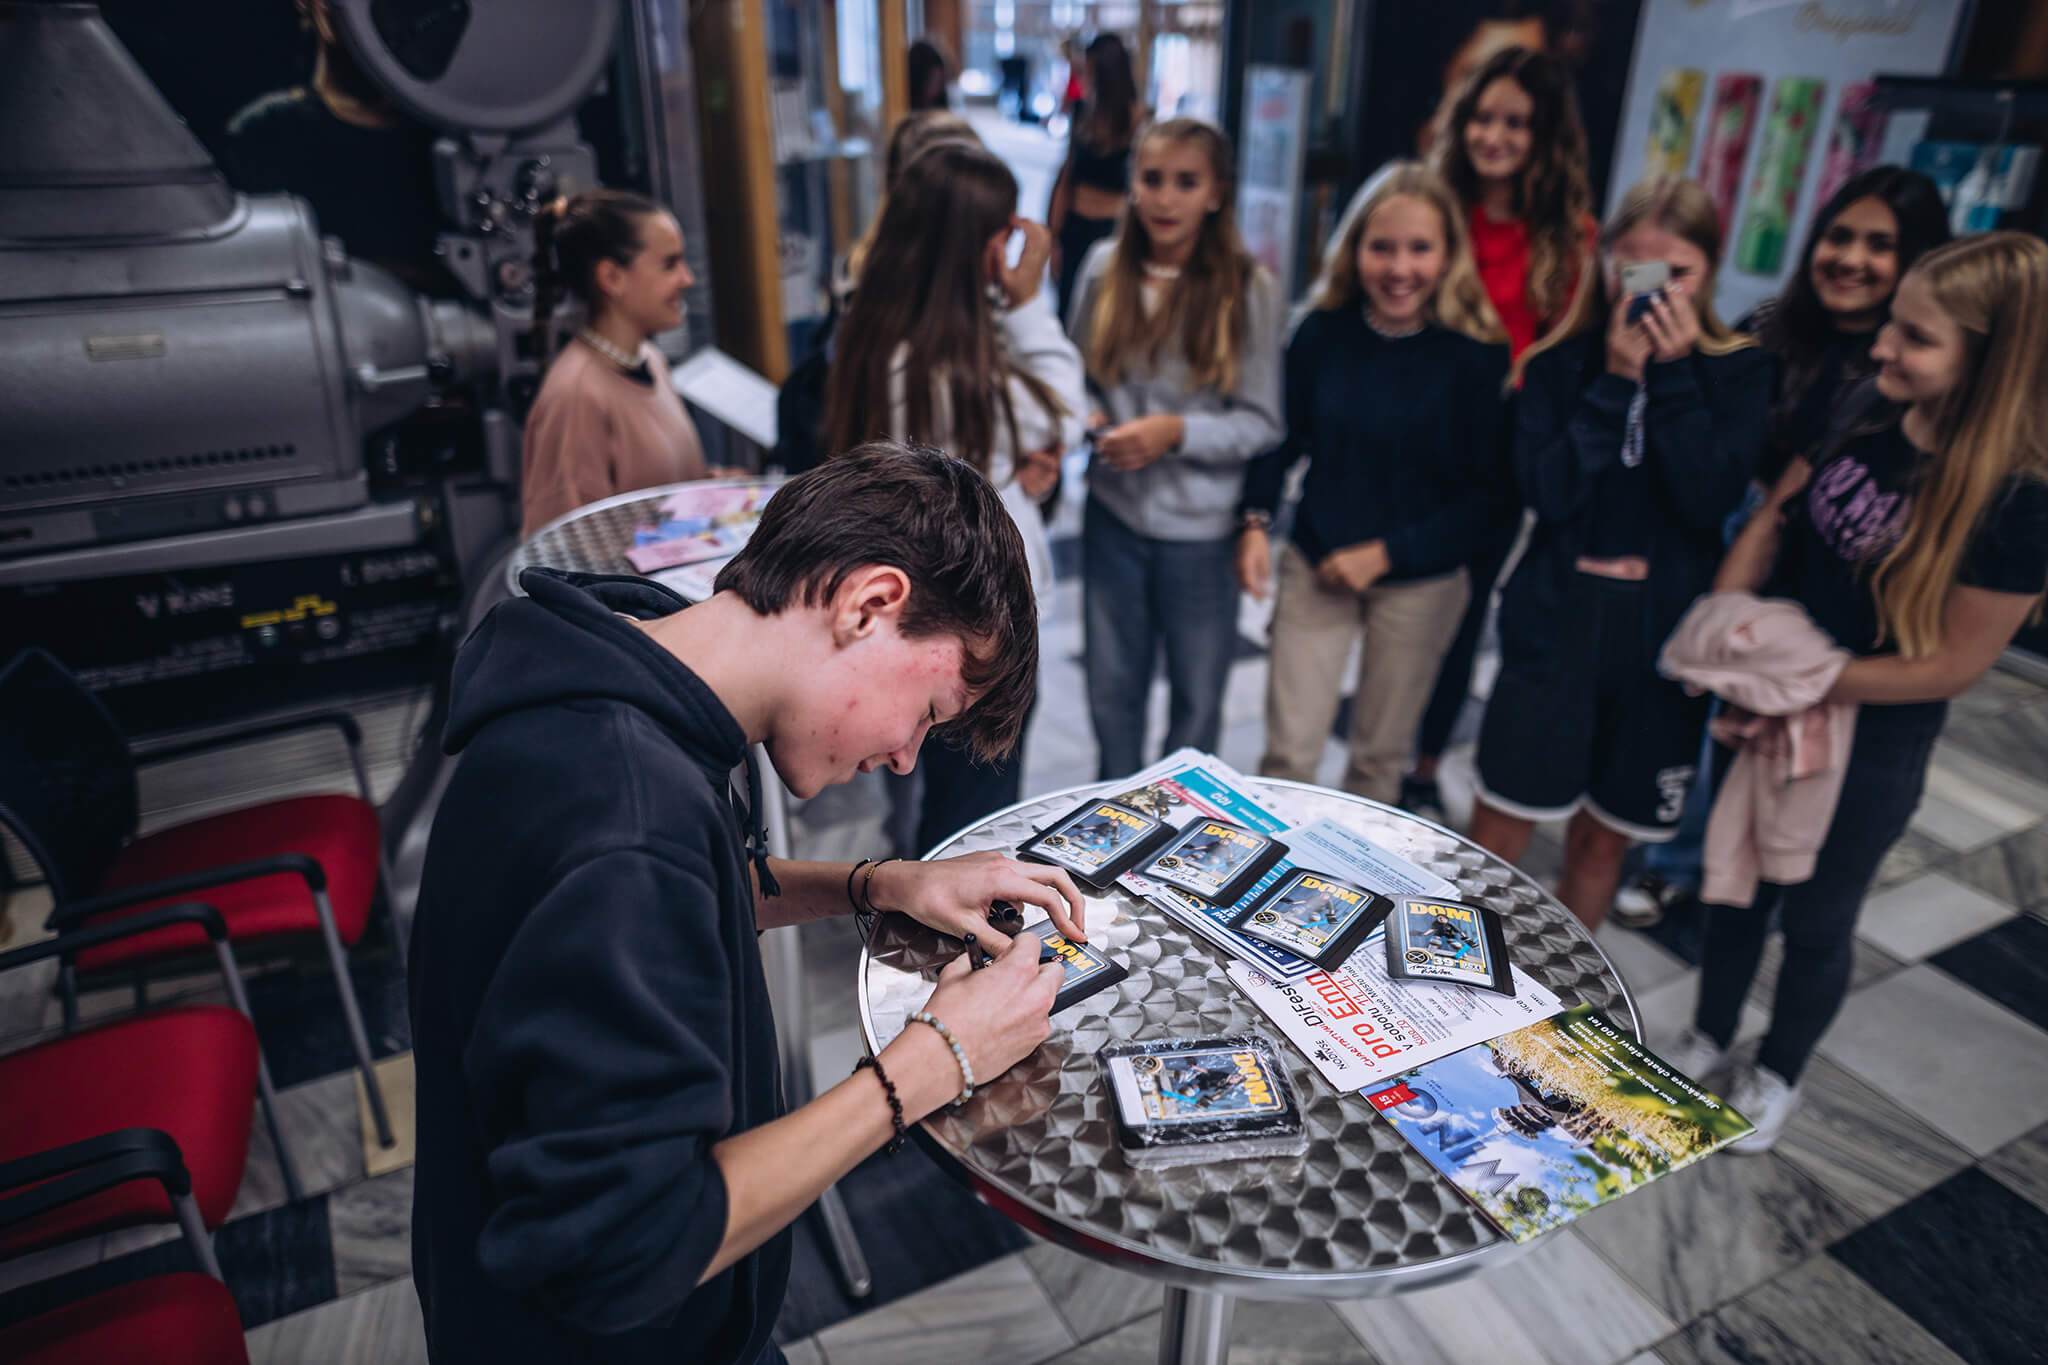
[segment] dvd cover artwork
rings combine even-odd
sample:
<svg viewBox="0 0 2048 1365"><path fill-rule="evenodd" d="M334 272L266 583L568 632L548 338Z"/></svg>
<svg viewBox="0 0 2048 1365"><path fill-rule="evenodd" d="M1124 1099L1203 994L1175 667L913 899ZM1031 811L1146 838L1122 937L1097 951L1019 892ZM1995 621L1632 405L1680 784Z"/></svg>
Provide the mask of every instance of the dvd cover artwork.
<svg viewBox="0 0 2048 1365"><path fill-rule="evenodd" d="M1098 1052L1098 1065L1112 1097L1120 1138L1127 1155L1137 1164L1175 1164L1294 1154L1306 1149L1300 1106L1272 1043L1259 1034L1243 1034L1191 1039L1168 1039L1113 1045Z"/></svg>

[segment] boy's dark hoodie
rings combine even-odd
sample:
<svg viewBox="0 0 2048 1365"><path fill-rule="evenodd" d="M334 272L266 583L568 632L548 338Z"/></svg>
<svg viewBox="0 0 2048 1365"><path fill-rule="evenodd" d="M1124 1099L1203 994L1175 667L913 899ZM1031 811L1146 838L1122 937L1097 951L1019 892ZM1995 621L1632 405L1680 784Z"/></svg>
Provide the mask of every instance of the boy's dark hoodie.
<svg viewBox="0 0 2048 1365"><path fill-rule="evenodd" d="M745 760L746 740L735 718L692 671L615 613L650 619L678 609L679 598L644 581L584 580L535 569L521 578L529 597L497 606L458 654L445 747L463 754L434 822L413 931L409 973L419 1108L412 1263L435 1361L753 1362L765 1347L787 1282L788 1232L699 1287L697 1283L725 1234L728 1194L710 1147L781 1113L774 1028L760 962L742 826L729 797L729 774Z"/></svg>

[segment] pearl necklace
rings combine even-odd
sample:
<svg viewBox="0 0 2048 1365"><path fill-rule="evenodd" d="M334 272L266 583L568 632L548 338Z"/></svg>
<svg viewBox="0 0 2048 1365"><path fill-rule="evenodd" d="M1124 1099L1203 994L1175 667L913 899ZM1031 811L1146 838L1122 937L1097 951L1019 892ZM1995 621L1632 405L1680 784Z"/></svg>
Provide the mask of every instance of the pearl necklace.
<svg viewBox="0 0 2048 1365"><path fill-rule="evenodd" d="M584 325L576 334L577 339L585 343L623 372L637 369L641 363L638 356L628 354L589 327Z"/></svg>
<svg viewBox="0 0 2048 1365"><path fill-rule="evenodd" d="M1401 339L1415 335L1424 330L1427 322L1419 320L1406 329L1394 330L1382 325L1376 318L1369 304L1364 309L1365 320L1370 328L1379 336L1386 339Z"/></svg>
<svg viewBox="0 0 2048 1365"><path fill-rule="evenodd" d="M1144 274L1151 280L1166 282L1177 280L1181 274L1181 266L1165 265L1147 261L1142 266Z"/></svg>

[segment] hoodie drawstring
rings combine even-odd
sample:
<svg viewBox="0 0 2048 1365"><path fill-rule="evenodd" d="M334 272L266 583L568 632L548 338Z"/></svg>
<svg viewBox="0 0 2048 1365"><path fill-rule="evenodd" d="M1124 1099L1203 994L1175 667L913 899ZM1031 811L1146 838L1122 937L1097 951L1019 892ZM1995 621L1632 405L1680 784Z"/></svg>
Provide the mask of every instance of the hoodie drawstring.
<svg viewBox="0 0 2048 1365"><path fill-rule="evenodd" d="M769 870L767 833L760 814L762 809L760 769L754 746L750 745L745 750L744 766L748 785L746 824L746 854L753 862L760 894L765 897L775 897L780 895L779 883Z"/></svg>

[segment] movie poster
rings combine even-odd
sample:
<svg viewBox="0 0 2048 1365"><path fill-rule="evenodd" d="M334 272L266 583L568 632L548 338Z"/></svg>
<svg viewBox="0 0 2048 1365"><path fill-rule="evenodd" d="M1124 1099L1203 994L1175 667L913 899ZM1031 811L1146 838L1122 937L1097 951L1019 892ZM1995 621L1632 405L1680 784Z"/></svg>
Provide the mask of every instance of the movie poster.
<svg viewBox="0 0 2048 1365"><path fill-rule="evenodd" d="M1646 0L1638 27L1634 60L1602 206L1610 209L1627 187L1648 174L1677 169L1705 183L1723 216L1724 248L1715 304L1731 323L1780 291L1802 253L1814 211L1840 183L1884 157L1885 120L1872 101L1875 74L1929 75L1944 72L1964 0Z"/></svg>

